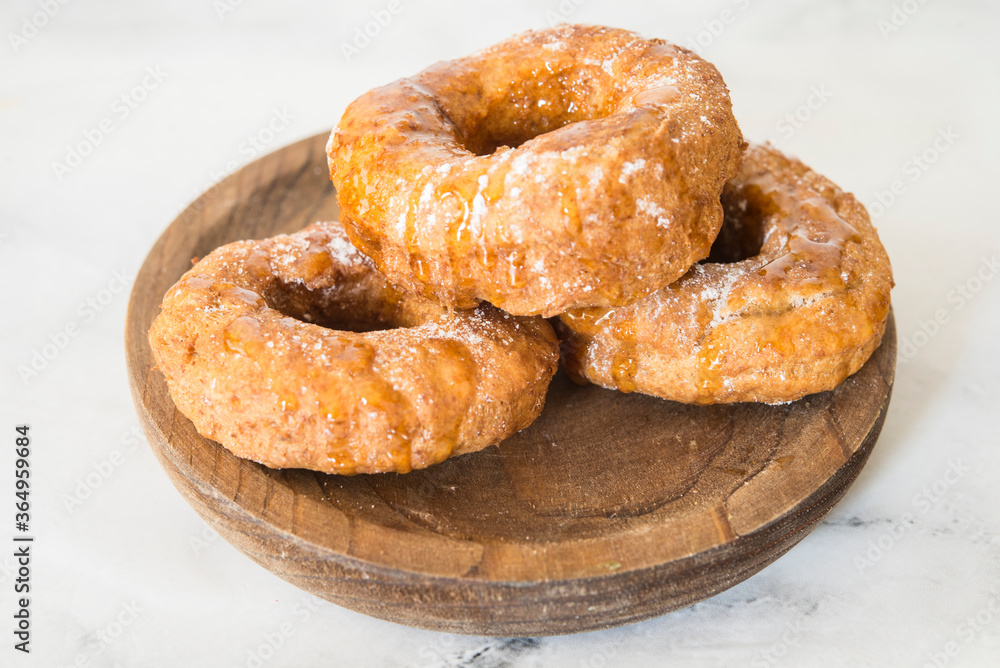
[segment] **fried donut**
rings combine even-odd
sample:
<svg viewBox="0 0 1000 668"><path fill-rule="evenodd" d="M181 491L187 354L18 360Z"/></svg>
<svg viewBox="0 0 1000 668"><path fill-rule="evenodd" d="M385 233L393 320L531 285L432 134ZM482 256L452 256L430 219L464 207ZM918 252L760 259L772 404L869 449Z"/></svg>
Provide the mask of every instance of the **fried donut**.
<svg viewBox="0 0 1000 668"><path fill-rule="evenodd" d="M786 402L835 387L862 366L879 344L886 324L893 281L889 260L865 209L855 198L799 162L766 145L750 148L739 175L727 184L722 196L726 219L708 262L695 265L683 278L633 305L612 309L581 309L560 316L565 364L571 374L606 387L639 392L687 403Z"/></svg>
<svg viewBox="0 0 1000 668"><path fill-rule="evenodd" d="M338 223L318 223L294 235L233 243L219 248L197 263L166 295L148 335L157 366L165 374L174 403L203 436L218 441L235 454L275 468L298 467L339 474L410 471L495 444L531 423L543 408L545 392L558 363L558 343L549 323L539 318L516 318L486 304L470 311L452 312L436 303L394 289L350 243Z"/></svg>
<svg viewBox="0 0 1000 668"><path fill-rule="evenodd" d="M462 59L437 64L416 75L366 93L349 105L327 144L330 170L349 237L395 285L464 309L484 299L514 314L551 316L573 307L629 304L678 278L696 261L706 256L723 220L719 197L724 182L737 172L744 145L723 80L714 66L683 48L614 28L562 25L552 29L525 33Z"/></svg>

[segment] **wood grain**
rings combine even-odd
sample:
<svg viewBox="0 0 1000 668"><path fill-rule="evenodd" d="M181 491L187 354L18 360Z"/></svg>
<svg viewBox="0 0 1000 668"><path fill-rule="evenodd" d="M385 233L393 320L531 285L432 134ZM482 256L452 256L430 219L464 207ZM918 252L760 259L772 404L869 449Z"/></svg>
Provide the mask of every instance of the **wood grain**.
<svg viewBox="0 0 1000 668"><path fill-rule="evenodd" d="M560 373L553 382L544 413L535 424L498 446L415 473L340 477L300 470L275 471L238 458L197 434L190 422L175 410L162 375L153 368L146 334L163 294L196 257L235 239L266 237L338 215L335 197L325 170L324 136L315 136L265 157L216 185L186 210L159 238L136 279L127 315L126 344L129 378L138 414L161 465L182 495L214 529L261 565L300 588L354 610L402 624L453 632L503 636L560 634L609 627L655 616L705 599L755 574L800 541L844 494L865 463L881 429L890 398L896 358L896 333L891 319L882 345L861 371L834 390L783 406L741 405L698 407L572 384Z"/></svg>

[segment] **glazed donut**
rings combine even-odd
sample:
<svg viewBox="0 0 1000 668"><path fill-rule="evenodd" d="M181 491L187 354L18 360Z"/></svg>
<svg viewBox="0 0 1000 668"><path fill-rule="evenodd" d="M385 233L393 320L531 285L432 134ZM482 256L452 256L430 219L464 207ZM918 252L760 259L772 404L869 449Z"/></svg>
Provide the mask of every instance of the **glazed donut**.
<svg viewBox="0 0 1000 668"><path fill-rule="evenodd" d="M562 25L552 29L525 33L465 58L437 64L420 73L366 93L348 106L327 147L330 170L349 237L395 285L464 309L484 299L514 314L551 316L573 307L629 304L678 278L696 261L706 256L723 220L718 198L725 181L737 172L744 144L732 112L727 88L715 67L683 48L614 28Z"/></svg>
<svg viewBox="0 0 1000 668"><path fill-rule="evenodd" d="M687 403L786 402L832 388L859 369L878 346L886 325L893 282L890 262L863 206L852 196L802 164L765 145L750 147L739 175L728 183L721 197L727 217L708 262L695 265L682 279L630 306L612 309L582 309L560 315L566 369L573 375L606 387L639 392Z"/></svg>
<svg viewBox="0 0 1000 668"><path fill-rule="evenodd" d="M558 343L549 323L539 318L516 318L487 305L455 313L433 302L395 290L351 244L338 223L318 223L294 235L233 243L219 248L197 263L166 295L148 336L157 366L164 373L175 404L203 436L217 441L235 454L275 468L297 467L338 474L410 471L495 444L531 423L542 410L545 392L558 363Z"/></svg>

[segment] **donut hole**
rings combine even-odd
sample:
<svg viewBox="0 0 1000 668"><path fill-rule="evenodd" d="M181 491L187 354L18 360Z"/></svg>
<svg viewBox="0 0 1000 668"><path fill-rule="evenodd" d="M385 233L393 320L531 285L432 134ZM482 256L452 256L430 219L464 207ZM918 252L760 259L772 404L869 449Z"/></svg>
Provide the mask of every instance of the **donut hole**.
<svg viewBox="0 0 1000 668"><path fill-rule="evenodd" d="M478 156L492 155L499 148L516 148L541 135L549 133L576 122L601 119L613 114L616 101L597 93L598 83L571 71L555 69L548 77L528 76L523 80L505 80L487 78L469 86L468 91L476 91L474 98L463 95L441 99L441 106L454 126L456 137L463 148Z"/></svg>
<svg viewBox="0 0 1000 668"><path fill-rule="evenodd" d="M287 317L333 330L360 333L389 330L410 326L402 321L394 303L378 299L371 299L355 286L350 285L324 289L311 289L299 283L283 283L263 295L268 306Z"/></svg>
<svg viewBox="0 0 1000 668"><path fill-rule="evenodd" d="M462 127L458 127L458 138L463 148L478 156L489 156L501 148L514 149L539 136L579 121L593 119L565 108L561 109L554 108L546 113L528 113L528 108L546 100L540 98L534 101L528 99L510 100L507 105L501 105L476 122L471 122ZM557 106L554 104L547 104L543 106Z"/></svg>
<svg viewBox="0 0 1000 668"><path fill-rule="evenodd" d="M724 219L719 233L711 248L709 256L704 262L725 264L739 262L758 255L763 245L765 233L765 223L773 212L773 202L757 189L753 192L748 189L733 189L728 186L723 191L722 200Z"/></svg>

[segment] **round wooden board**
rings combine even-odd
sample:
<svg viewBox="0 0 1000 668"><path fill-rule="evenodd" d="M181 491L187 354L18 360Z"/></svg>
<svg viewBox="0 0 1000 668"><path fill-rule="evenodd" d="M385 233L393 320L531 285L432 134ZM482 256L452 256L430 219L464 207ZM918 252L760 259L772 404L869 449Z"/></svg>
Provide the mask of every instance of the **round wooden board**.
<svg viewBox="0 0 1000 668"><path fill-rule="evenodd" d="M302 589L356 611L408 625L451 632L503 636L550 635L604 628L648 618L698 602L742 581L778 558L806 535L843 495L866 461L880 431L889 402L896 359L896 332L891 317L883 343L863 369L834 390L781 406L749 404L700 407L572 384L560 372L549 390L545 411L535 424L498 446L413 473L341 477L301 470L274 470L237 458L216 443L202 438L172 404L163 376L153 368L146 335L165 290L198 258L226 242L294 231L316 220L337 218L337 204L327 174L324 136L312 137L268 155L216 185L181 214L156 243L136 279L127 315L126 346L129 378L137 410L153 450L175 486L211 527L257 562Z"/></svg>

